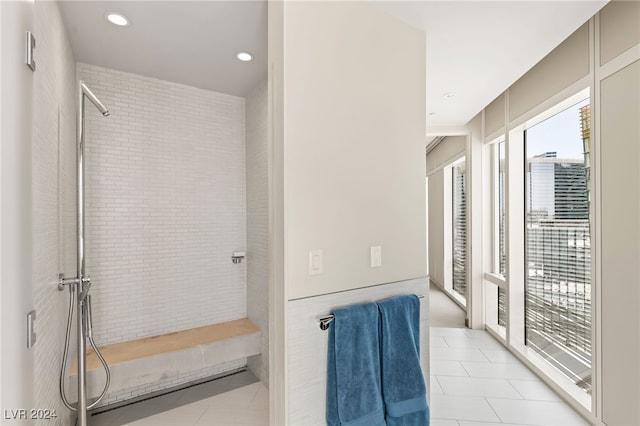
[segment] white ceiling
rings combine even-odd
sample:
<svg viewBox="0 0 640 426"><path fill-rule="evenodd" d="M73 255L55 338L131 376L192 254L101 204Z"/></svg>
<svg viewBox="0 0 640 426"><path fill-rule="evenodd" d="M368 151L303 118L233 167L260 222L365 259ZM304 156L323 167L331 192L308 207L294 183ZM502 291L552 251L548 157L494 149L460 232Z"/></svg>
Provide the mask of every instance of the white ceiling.
<svg viewBox="0 0 640 426"><path fill-rule="evenodd" d="M424 30L426 34L427 113L437 113L427 117L427 133L433 135L446 134L453 127L465 124L534 65L597 12L609 0L584 0L488 1L477 0L473 1L389 1L375 2L377 6L407 23ZM456 93L455 97L447 99L442 96L451 92Z"/></svg>
<svg viewBox="0 0 640 426"><path fill-rule="evenodd" d="M267 1L237 1L60 1L61 11L76 60L82 62L238 96L245 96L267 73ZM106 12L118 12L131 20L128 27L116 27L103 18ZM254 61L242 62L235 57L240 50L253 53Z"/></svg>
<svg viewBox="0 0 640 426"><path fill-rule="evenodd" d="M78 61L244 97L267 73L267 1L234 1L61 1L61 9L75 55ZM445 134L448 129L463 125L601 8L608 0L464 1L387 1L374 1L377 7L426 32L427 48L427 112L437 114L427 117L428 134ZM122 28L114 27L104 19L104 14L111 11L122 13L130 19L132 25ZM254 61L247 63L239 62L235 56L238 51L250 51L254 56ZM442 96L449 92L457 93L454 98L446 99Z"/></svg>

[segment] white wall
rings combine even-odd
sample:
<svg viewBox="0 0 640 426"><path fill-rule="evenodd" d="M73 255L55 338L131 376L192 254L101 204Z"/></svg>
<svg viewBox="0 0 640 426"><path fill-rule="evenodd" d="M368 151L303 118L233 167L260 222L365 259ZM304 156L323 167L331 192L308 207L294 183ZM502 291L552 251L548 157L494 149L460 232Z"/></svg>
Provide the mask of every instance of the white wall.
<svg viewBox="0 0 640 426"><path fill-rule="evenodd" d="M368 5L360 2L292 2L285 4L285 117L284 121L286 250L285 264L288 298L292 299L418 277L426 276L425 171L424 161L425 131L425 34ZM309 275L309 250L323 249L323 274ZM382 267L370 268L370 246L382 246Z"/></svg>
<svg viewBox="0 0 640 426"><path fill-rule="evenodd" d="M636 2L613 1L599 13L599 47L600 53L598 64L603 65L608 63L613 59L623 54L629 50L637 46L640 40L640 25L638 25L638 19L640 16L640 3Z"/></svg>
<svg viewBox="0 0 640 426"><path fill-rule="evenodd" d="M443 288L445 283L444 268L444 228L445 224L444 219L444 180L443 169L429 176L428 181L428 196L429 200L428 213L428 235L429 251L428 256L429 278Z"/></svg>
<svg viewBox="0 0 640 426"><path fill-rule="evenodd" d="M640 267L640 175L637 168L640 157L640 44L640 3L616 1L607 5L598 16L596 41L600 52L596 67L596 148L598 154L596 165L596 185L600 185L596 203L600 216L600 263L596 265L596 277L600 283L596 296L600 301L600 321L601 351L595 359L599 361L601 384L598 394L601 398L601 419L607 425L640 424L640 367L638 361L640 357Z"/></svg>
<svg viewBox="0 0 640 426"><path fill-rule="evenodd" d="M285 262L284 249L285 245L284 184L284 119L285 115L284 96L284 1L269 1L268 6L268 192L269 215L268 224L269 258L269 335L270 339L269 356L269 397L270 401L269 420L271 425L286 424L288 405L287 385L286 328L286 311Z"/></svg>
<svg viewBox="0 0 640 426"><path fill-rule="evenodd" d="M118 342L246 317L246 261L236 265L231 262L232 251L246 250L245 137L245 100L241 98L94 66L78 64L78 74L112 112L106 119L88 102L86 112L86 194L87 266L92 278L94 333L99 344Z"/></svg>
<svg viewBox="0 0 640 426"><path fill-rule="evenodd" d="M1 85L1 128L0 181L1 255L0 259L2 304L1 333L2 362L0 372L2 393L1 407L8 410L34 407L33 393L34 387L34 350L26 348L26 315L33 308L32 265L32 253L31 240L32 232L31 167L32 157L31 130L33 74L24 63L24 50L25 31L33 28L33 3L26 1L11 2L0 2L2 66ZM30 421L12 422L8 424L30 424Z"/></svg>
<svg viewBox="0 0 640 426"><path fill-rule="evenodd" d="M483 114L479 114L477 117L481 122L484 115L484 132L480 128L480 132L476 137L481 138L485 135L492 135L497 132L504 129L506 117L505 114L505 108L506 96L504 93L499 96L486 107Z"/></svg>
<svg viewBox="0 0 640 426"><path fill-rule="evenodd" d="M321 379L327 373L310 359L290 359L287 350L304 346L305 335L318 327L313 311L307 312L300 332L288 333L286 329L296 323L295 307L307 303L314 304L326 294L337 292L328 298L356 303L375 296L375 284L398 282L426 276L425 102L425 34L362 2L269 2L270 195L271 313L270 391L272 424L287 424L298 420L293 410L322 402L315 397L322 389L309 383L304 390L291 391L289 378L304 378L310 372ZM323 249L323 274L308 275L309 250ZM382 246L382 267L369 267L369 247ZM327 356L322 346L325 332L307 348L321 357ZM390 285L396 295L407 290L402 283ZM314 406L315 420L322 422L325 416ZM357 288L355 298L343 299L347 292Z"/></svg>
<svg viewBox="0 0 640 426"><path fill-rule="evenodd" d="M33 133L32 171L33 175L33 269L34 297L37 316L36 321L38 340L34 347L35 355L34 373L35 379L35 389L34 402L36 407L55 409L59 417L48 423L61 425L69 422L69 412L62 403L59 394L58 385L69 299L68 291L58 292L56 281L59 273L64 273L67 278L76 276L76 99L76 89L75 62L58 7L57 2L39 1L34 3L34 32L37 38L36 57L37 68L34 74Z"/></svg>
<svg viewBox="0 0 640 426"><path fill-rule="evenodd" d="M427 174L433 173L442 168L449 165L454 161L462 157L466 153L467 143L467 136L463 135L459 136L449 136L445 138L435 147L426 154Z"/></svg>
<svg viewBox="0 0 640 426"><path fill-rule="evenodd" d="M602 205L612 207L603 209L602 216L602 331L603 341L602 366L604 399L603 410L603 419L607 425L640 424L640 409L636 403L640 400L640 318L639 310L640 296L640 193L640 175L638 168L640 153L640 60L629 65L601 81L601 136L603 154L601 171Z"/></svg>
<svg viewBox="0 0 640 426"><path fill-rule="evenodd" d="M585 23L516 82L508 90L508 114L510 123L540 104L589 74L590 69L589 24Z"/></svg>
<svg viewBox="0 0 640 426"><path fill-rule="evenodd" d="M268 113L268 99L267 80L265 79L256 86L246 97L246 170L247 216L247 308L248 318L262 330L262 354L249 358L248 367L263 383L268 384L269 350L269 309L268 302L269 298L268 279L269 274L268 255Z"/></svg>

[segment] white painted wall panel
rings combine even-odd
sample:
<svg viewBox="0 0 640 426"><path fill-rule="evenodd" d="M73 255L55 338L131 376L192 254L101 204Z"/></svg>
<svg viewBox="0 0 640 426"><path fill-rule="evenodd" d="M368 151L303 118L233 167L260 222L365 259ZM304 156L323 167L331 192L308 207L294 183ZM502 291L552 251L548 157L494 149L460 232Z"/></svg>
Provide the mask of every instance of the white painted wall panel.
<svg viewBox="0 0 640 426"><path fill-rule="evenodd" d="M600 11L600 64L602 65L634 46L640 43L640 2L634 1L621 1L617 0L609 3Z"/></svg>
<svg viewBox="0 0 640 426"><path fill-rule="evenodd" d="M429 267L430 279L437 283L443 288L445 284L444 269L444 190L444 178L443 169L428 177L429 203L428 226L429 258Z"/></svg>
<svg viewBox="0 0 640 426"><path fill-rule="evenodd" d="M485 124L484 131L484 137L492 134L505 126L505 112L506 96L504 93L499 96L485 108L484 123Z"/></svg>
<svg viewBox="0 0 640 426"><path fill-rule="evenodd" d="M289 299L426 276L426 220L424 146L425 122L425 34L364 2L290 2L285 5L285 158L286 278ZM309 250L322 249L324 256L324 273L312 276L308 274ZM369 247L382 246L382 267L371 268L369 264Z"/></svg>
<svg viewBox="0 0 640 426"><path fill-rule="evenodd" d="M585 23L562 43L544 58L509 88L509 121L511 122L577 81L589 74L589 24Z"/></svg>
<svg viewBox="0 0 640 426"><path fill-rule="evenodd" d="M463 156L466 151L467 143L467 136L450 136L445 138L434 148L426 155L427 167L427 173L431 173L440 168L447 165L452 161Z"/></svg>
<svg viewBox="0 0 640 426"><path fill-rule="evenodd" d="M640 399L640 317L638 311L640 300L640 173L638 167L640 154L640 60L632 64L601 81L600 121L601 143L602 233L602 321L602 369L603 421L609 426L640 424L640 409L637 403Z"/></svg>

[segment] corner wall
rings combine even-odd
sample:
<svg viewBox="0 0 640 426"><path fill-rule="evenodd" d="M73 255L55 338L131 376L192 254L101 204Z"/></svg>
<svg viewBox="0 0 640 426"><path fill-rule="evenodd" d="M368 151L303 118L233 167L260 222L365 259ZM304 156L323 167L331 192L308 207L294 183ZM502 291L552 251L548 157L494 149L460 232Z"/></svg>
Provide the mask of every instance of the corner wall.
<svg viewBox="0 0 640 426"><path fill-rule="evenodd" d="M248 318L262 330L262 350L261 354L248 359L248 367L262 382L268 385L269 373L269 296L268 279L269 275L268 254L268 209L269 205L268 194L268 101L267 79L265 79L256 86L246 97L246 150L247 242L247 308Z"/></svg>
<svg viewBox="0 0 640 426"><path fill-rule="evenodd" d="M34 349L27 349L25 339L25 322L27 313L33 308L32 257L32 101L33 73L24 63L24 50L25 31L33 29L33 3L26 1L0 2L1 81L1 101L0 189L1 246L0 250L1 332L0 401L1 409L30 408L34 406ZM28 424L29 420L11 422L15 424Z"/></svg>
<svg viewBox="0 0 640 426"><path fill-rule="evenodd" d="M34 347L34 407L55 410L58 418L38 423L63 425L70 424L69 412L62 404L58 388L69 297L68 290L61 292L57 289L57 273L63 273L68 277L76 276L76 117L76 83L75 62L56 2L36 1L34 5L34 32L37 42L35 57L37 65L34 75L33 126L33 152L32 156L33 178L33 274L37 341ZM69 354L74 355L73 344Z"/></svg>

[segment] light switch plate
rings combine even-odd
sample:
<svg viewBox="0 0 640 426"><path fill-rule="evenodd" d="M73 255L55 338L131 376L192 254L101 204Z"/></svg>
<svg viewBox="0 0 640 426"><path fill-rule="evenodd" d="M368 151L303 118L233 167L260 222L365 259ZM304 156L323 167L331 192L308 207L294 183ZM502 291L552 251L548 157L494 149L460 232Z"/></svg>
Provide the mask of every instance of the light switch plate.
<svg viewBox="0 0 640 426"><path fill-rule="evenodd" d="M323 254L322 250L311 250L309 254L309 275L315 275L323 273Z"/></svg>
<svg viewBox="0 0 640 426"><path fill-rule="evenodd" d="M374 268L375 267L380 267L382 263L381 246L374 246L370 247L370 267Z"/></svg>

